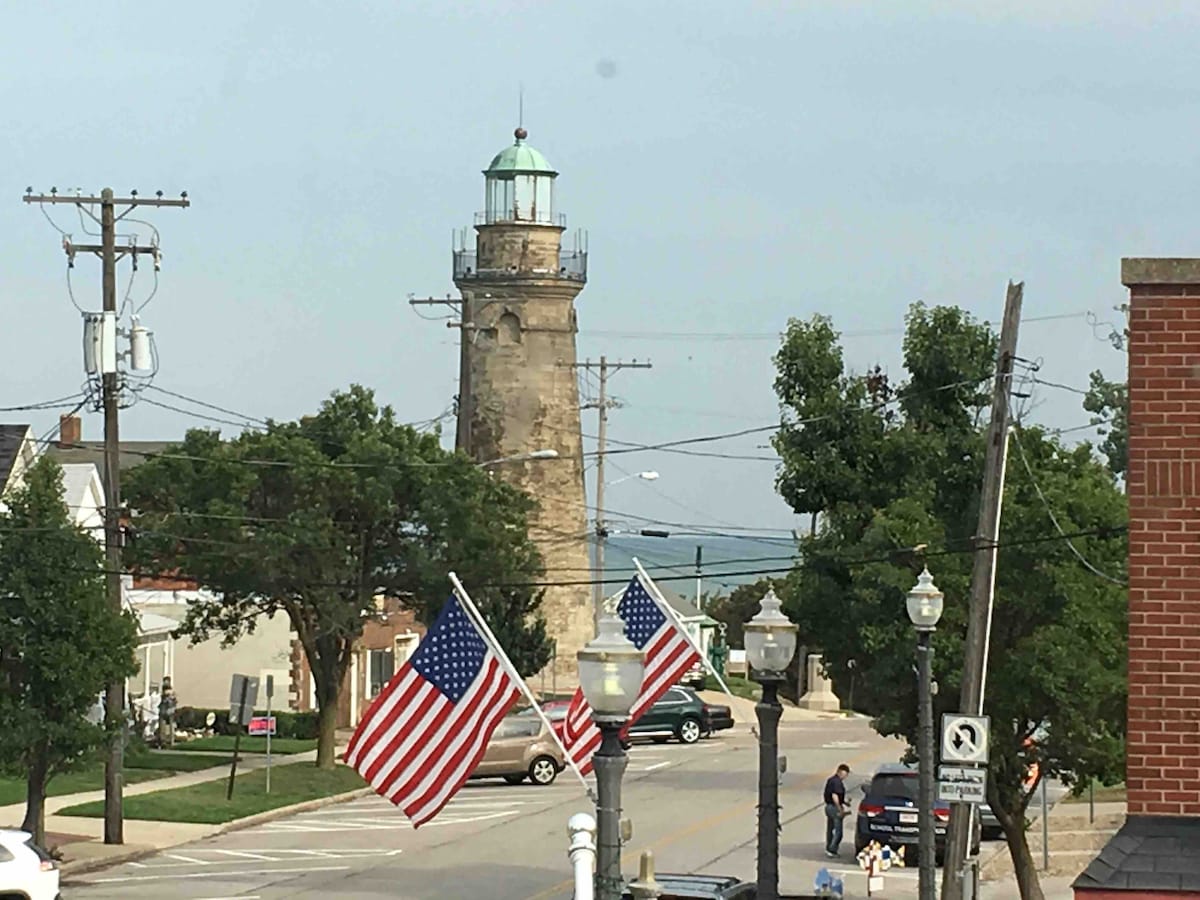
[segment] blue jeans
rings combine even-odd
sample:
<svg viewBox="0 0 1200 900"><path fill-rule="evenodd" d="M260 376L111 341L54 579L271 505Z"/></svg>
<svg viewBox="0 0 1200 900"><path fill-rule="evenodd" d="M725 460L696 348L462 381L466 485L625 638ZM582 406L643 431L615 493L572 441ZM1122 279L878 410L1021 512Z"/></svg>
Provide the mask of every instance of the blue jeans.
<svg viewBox="0 0 1200 900"><path fill-rule="evenodd" d="M834 854L838 852L843 836L843 820L842 812L836 804L825 804L826 821L826 851Z"/></svg>

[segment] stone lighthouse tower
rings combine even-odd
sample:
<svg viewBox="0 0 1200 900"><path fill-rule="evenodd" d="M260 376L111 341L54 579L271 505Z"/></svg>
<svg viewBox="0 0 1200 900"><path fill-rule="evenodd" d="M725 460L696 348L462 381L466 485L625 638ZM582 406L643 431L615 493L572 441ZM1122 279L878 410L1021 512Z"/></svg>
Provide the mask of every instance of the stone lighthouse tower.
<svg viewBox="0 0 1200 900"><path fill-rule="evenodd" d="M577 236L573 250L562 249L566 220L555 208L556 173L542 154L526 143L527 131L517 128L514 143L497 153L485 171L485 207L476 217L473 243L464 229L455 241L452 276L462 296L463 320L457 446L506 480L526 490L539 505L530 530L544 557L548 581L587 581L589 562L576 358L576 314L573 302L586 283L587 255ZM556 642L556 670L560 687L576 678L576 651L593 636L590 588L582 585L547 588L542 602L549 633Z"/></svg>

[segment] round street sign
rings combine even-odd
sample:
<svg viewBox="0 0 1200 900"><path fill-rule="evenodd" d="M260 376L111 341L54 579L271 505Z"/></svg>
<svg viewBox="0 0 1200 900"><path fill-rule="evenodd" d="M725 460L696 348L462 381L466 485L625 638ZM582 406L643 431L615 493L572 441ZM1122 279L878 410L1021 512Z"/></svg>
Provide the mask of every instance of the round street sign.
<svg viewBox="0 0 1200 900"><path fill-rule="evenodd" d="M988 751L990 718L983 716L971 716L947 714L943 716L942 753L943 760L949 762L984 764L988 763Z"/></svg>

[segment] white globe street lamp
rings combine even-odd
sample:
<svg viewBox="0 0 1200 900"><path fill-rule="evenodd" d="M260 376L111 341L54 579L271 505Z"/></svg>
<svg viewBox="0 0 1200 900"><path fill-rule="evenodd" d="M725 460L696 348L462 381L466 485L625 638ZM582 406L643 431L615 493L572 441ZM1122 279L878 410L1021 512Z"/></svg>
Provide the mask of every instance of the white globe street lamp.
<svg viewBox="0 0 1200 900"><path fill-rule="evenodd" d="M916 629L921 632L931 632L935 629L942 615L944 604L944 595L934 584L930 573L926 567L918 577L918 583L909 591L906 602L908 614Z"/></svg>
<svg viewBox="0 0 1200 900"><path fill-rule="evenodd" d="M760 611L744 625L744 643L752 677L762 685L762 698L756 706L760 737L757 840L757 882L756 897L760 900L779 900L779 786L778 725L783 711L778 698L778 687L783 681L796 649L798 627L782 613L780 600L770 588L760 603Z"/></svg>
<svg viewBox="0 0 1200 900"><path fill-rule="evenodd" d="M596 893L599 900L621 900L624 884L621 868L621 780L627 764L627 757L621 741L621 732L642 686L645 668L644 653L625 637L623 621L616 614L605 614L599 619L596 637L577 653L581 689L592 710L592 716L601 733L601 744L592 758L597 780L597 844Z"/></svg>
<svg viewBox="0 0 1200 900"><path fill-rule="evenodd" d="M759 613L744 625L745 648L748 661L753 671L763 675L782 675L790 664L796 648L798 626L791 622L781 611L781 603L772 588L761 601Z"/></svg>
<svg viewBox="0 0 1200 900"><path fill-rule="evenodd" d="M936 900L936 878L934 806L934 774L935 756L933 728L932 691L932 665L933 651L931 639L943 612L944 595L936 586L928 569L924 568L918 577L918 582L909 592L906 599L907 613L917 632L919 729L918 742L919 788L918 833L919 900Z"/></svg>

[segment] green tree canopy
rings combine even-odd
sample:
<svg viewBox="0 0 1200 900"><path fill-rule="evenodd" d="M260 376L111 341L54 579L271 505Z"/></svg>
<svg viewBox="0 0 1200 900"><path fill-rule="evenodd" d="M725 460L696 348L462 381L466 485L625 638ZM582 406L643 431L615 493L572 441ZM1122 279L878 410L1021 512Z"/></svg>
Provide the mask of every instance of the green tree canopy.
<svg viewBox="0 0 1200 900"><path fill-rule="evenodd" d="M801 543L801 561L781 593L804 638L821 647L834 676L856 660L856 707L871 714L880 733L903 736L916 746L915 634L905 611L905 595L926 563L946 596L945 613L934 639L937 712L956 711L961 680L974 533L978 512L990 376L995 362L995 336L961 310L915 306L910 310L903 352L908 379L882 390L878 372L859 377L827 362L842 356L828 319L791 323L778 358L778 392L785 410L776 446L783 459L779 490L798 513L815 507L808 498L820 497L822 528ZM1031 793L1021 788L1028 761L1037 760L1041 775L1073 784L1093 778L1118 779L1123 761L1125 682L1125 502L1112 474L1085 444L1070 449L1038 428L1019 429L1007 469L986 694L993 730L989 799L1003 825L1024 886L1037 881L1024 834L1024 814ZM819 409L806 402L814 394L822 397ZM1068 542L1061 535L1086 532Z"/></svg>
<svg viewBox="0 0 1200 900"><path fill-rule="evenodd" d="M23 828L43 841L45 785L54 775L90 759L90 753L106 741L105 729L86 718L107 683L121 680L135 672L136 624L131 614L114 612L107 606L102 551L97 541L72 523L63 499L61 470L51 458L43 457L25 473L24 484L4 497L8 508L0 512L0 723L0 768L26 776L28 805Z"/></svg>
<svg viewBox="0 0 1200 900"><path fill-rule="evenodd" d="M131 556L144 570L178 572L212 591L219 600L193 605L181 629L198 640L216 631L234 642L263 615L286 614L301 643L313 675L320 712L319 766L333 766L337 697L355 644L380 595L401 599L423 621L431 624L451 591L446 573L457 571L521 674L533 674L549 661L550 645L540 613L541 592L532 588L493 586L537 582L544 568L526 527L533 503L524 493L492 477L463 455L443 451L436 433L421 433L396 421L392 409L378 407L370 390L355 386L326 400L316 414L223 441L210 431L190 430L181 444L131 471L125 493L138 533Z"/></svg>

